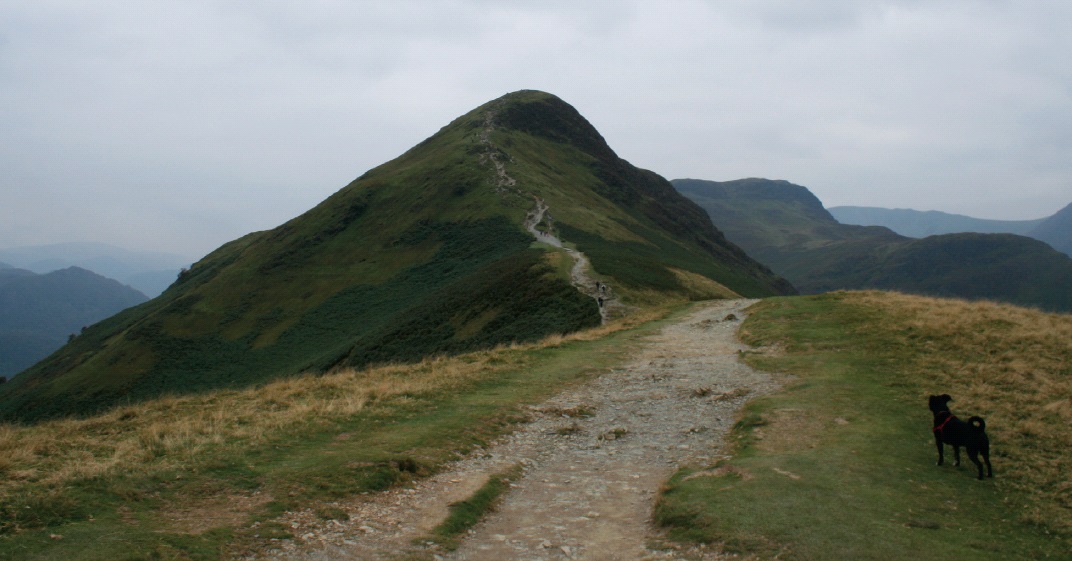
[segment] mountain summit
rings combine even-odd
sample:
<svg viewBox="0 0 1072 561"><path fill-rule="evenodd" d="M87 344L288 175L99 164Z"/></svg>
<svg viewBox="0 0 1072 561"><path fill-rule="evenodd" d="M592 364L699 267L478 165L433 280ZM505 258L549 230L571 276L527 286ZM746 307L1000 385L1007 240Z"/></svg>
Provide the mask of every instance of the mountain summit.
<svg viewBox="0 0 1072 561"><path fill-rule="evenodd" d="M666 179L620 160L599 133L572 106L545 92L521 91L496 99L460 117L396 159L371 170L312 209L273 230L253 233L220 247L184 272L161 296L91 327L67 346L0 389L0 417L25 420L96 411L121 401L135 401L164 394L244 386L280 377L374 363L417 360L430 354L462 352L514 341L530 341L599 324L603 314L660 299L791 293L794 288L727 241L700 207L677 193Z"/></svg>

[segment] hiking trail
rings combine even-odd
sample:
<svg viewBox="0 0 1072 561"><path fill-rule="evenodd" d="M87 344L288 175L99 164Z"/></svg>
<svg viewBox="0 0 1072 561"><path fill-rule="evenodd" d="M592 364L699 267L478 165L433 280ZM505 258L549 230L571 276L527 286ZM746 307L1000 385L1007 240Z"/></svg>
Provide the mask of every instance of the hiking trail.
<svg viewBox="0 0 1072 561"><path fill-rule="evenodd" d="M751 300L705 302L643 342L626 364L531 408L533 421L408 488L358 496L329 505L347 511L349 521L324 521L311 510L286 513L281 519L297 538L283 541L257 559L296 561L425 559L440 561L562 560L712 560L724 558L713 548L681 546L662 542L650 519L660 486L679 468L686 465L711 465L724 456L724 439L745 400L773 391L777 385L770 375L756 371L738 361L738 352L747 349L735 336ZM493 475L520 463L524 474L512 483L497 509L464 536L458 550L448 552L424 538L446 517L449 504L468 498Z"/></svg>

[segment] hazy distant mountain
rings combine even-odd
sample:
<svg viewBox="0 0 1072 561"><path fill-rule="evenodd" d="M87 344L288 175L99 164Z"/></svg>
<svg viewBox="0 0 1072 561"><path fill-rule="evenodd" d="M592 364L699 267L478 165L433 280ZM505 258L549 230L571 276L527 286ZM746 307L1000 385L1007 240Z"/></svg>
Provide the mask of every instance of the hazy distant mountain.
<svg viewBox="0 0 1072 561"><path fill-rule="evenodd" d="M0 375L9 377L31 366L62 346L71 335L126 308L147 301L145 295L114 280L80 268L73 267L41 275L24 269L0 268Z"/></svg>
<svg viewBox="0 0 1072 561"><path fill-rule="evenodd" d="M749 254L789 280L804 293L816 293L839 289L880 288L929 295L998 300L1056 311L1072 311L1072 259L1037 240L1018 235L965 233L939 235L918 239L901 236L886 227L839 224L814 195L804 187L783 181L747 179L724 182L674 180L675 187L707 210L716 226Z"/></svg>
<svg viewBox="0 0 1072 561"><path fill-rule="evenodd" d="M1048 218L1027 234L1032 237L1047 243L1059 251L1072 256L1072 204L1070 204L1052 216Z"/></svg>
<svg viewBox="0 0 1072 561"><path fill-rule="evenodd" d="M903 236L921 238L933 235L952 233L1008 233L1028 236L1030 231L1040 225L1045 219L1018 221L989 220L937 211L923 211L908 209L891 209L875 207L845 206L829 207L830 214L841 224L872 226L884 226Z"/></svg>
<svg viewBox="0 0 1072 561"><path fill-rule="evenodd" d="M987 220L936 211L921 211L906 209L889 209L873 207L840 206L828 209L832 216L843 224L884 226L906 237L922 238L927 236L951 233L1007 233L1031 237L1047 243L1059 251L1072 256L1072 204L1053 216L1041 219L1020 221Z"/></svg>
<svg viewBox="0 0 1072 561"><path fill-rule="evenodd" d="M174 282L183 267L188 267L193 260L184 256L160 252L133 251L105 244L74 242L68 243L0 249L0 261L41 274L74 266L91 271L131 286L149 296L156 296Z"/></svg>

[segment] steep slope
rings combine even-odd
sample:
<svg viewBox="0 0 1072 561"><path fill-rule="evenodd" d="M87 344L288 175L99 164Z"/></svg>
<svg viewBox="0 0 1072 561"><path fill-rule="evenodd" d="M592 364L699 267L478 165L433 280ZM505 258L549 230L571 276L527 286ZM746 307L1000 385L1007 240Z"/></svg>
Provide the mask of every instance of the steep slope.
<svg viewBox="0 0 1072 561"><path fill-rule="evenodd" d="M1072 260L1035 239L1008 234L947 234L918 240L901 236L884 227L839 224L806 188L781 181L748 179L725 182L674 180L675 188L705 208L716 225L751 255L785 277L804 293L816 293L839 289L880 288L929 295L998 300L1056 311L1072 311Z"/></svg>
<svg viewBox="0 0 1072 561"><path fill-rule="evenodd" d="M77 267L71 267L41 275L21 269L11 268L0 269L0 376L12 376L34 364L62 346L70 335L79 333L82 329L129 307L145 302L148 298L143 294L114 280Z"/></svg>
<svg viewBox="0 0 1072 561"><path fill-rule="evenodd" d="M1026 235L1047 243L1052 247L1072 257L1072 203L1041 223Z"/></svg>
<svg viewBox="0 0 1072 561"><path fill-rule="evenodd" d="M829 208L830 214L842 224L884 226L906 237L922 238L933 235L956 233L1007 233L1033 237L1030 232L1042 223L1045 219L1014 221L982 219L937 211L921 211L909 209L890 209L874 207L841 206Z"/></svg>
<svg viewBox="0 0 1072 561"><path fill-rule="evenodd" d="M435 353L452 353L577 330L601 322L597 301L571 285L569 259L562 250L536 242L525 226L526 216L537 206L549 207L538 227L586 253L594 269L590 276L610 285L617 299L701 297L720 291L752 296L792 292L792 287L724 239L699 207L677 194L667 180L619 159L595 129L572 107L549 93L522 91L494 100L461 117L399 157L368 172L308 212L270 231L254 233L225 245L197 263L158 298L94 326L68 346L0 390L0 417L26 420L102 409L122 400L138 400L157 395L254 384L274 378L347 366L413 360Z"/></svg>

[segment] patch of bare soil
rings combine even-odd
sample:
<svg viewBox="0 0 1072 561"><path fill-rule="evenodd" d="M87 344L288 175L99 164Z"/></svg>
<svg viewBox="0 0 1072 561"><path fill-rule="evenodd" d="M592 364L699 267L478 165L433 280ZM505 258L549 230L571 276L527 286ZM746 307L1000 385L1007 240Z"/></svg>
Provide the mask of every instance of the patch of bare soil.
<svg viewBox="0 0 1072 561"><path fill-rule="evenodd" d="M168 521L168 529L174 532L197 535L216 528L233 526L246 520L255 509L271 501L271 495L259 492L252 495L232 495L207 498L187 504L182 507L165 507L161 513L162 518Z"/></svg>
<svg viewBox="0 0 1072 561"><path fill-rule="evenodd" d="M277 542L262 558L284 560L360 559L364 560L417 559L488 561L574 559L597 560L720 559L716 550L665 545L650 519L659 488L681 465L710 465L723 456L723 440L745 400L773 391L777 384L770 376L738 362L738 352L747 348L735 338L749 300L706 303L646 342L627 366L607 373L584 386L567 391L533 409L533 422L410 488L369 495L332 505L349 513L350 520L321 521L312 511L288 513L284 518L297 539ZM525 471L495 511L470 532L456 551L448 552L423 539L445 517L449 504L467 498L493 474L520 462Z"/></svg>

